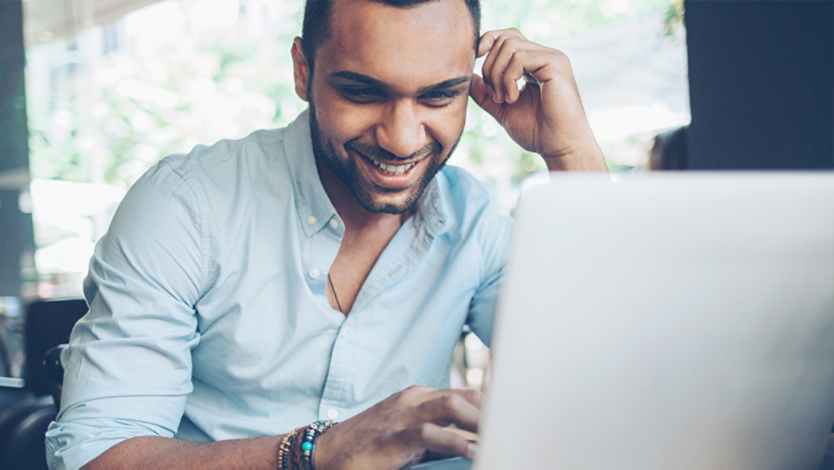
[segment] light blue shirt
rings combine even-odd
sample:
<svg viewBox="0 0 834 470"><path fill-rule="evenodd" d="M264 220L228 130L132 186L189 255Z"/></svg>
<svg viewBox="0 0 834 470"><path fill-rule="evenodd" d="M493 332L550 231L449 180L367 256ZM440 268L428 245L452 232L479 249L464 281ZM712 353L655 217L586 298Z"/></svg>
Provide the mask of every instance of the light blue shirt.
<svg viewBox="0 0 834 470"><path fill-rule="evenodd" d="M189 155L168 156L152 168L134 185L120 206L108 232L97 245L83 289L91 310L74 328L64 361L66 366L61 411L45 435L50 469L79 468L119 442L137 436L166 436L202 442L279 434L318 419L344 420L412 384L441 388L449 386L452 354L465 322L488 345L497 296L514 223L495 209L488 187L459 168L447 167L436 176L418 202L417 209L394 236L374 266L347 317L330 307L326 297L326 275L338 252L345 229L320 181L313 156L307 112L285 129L256 132L246 138L194 149Z"/></svg>

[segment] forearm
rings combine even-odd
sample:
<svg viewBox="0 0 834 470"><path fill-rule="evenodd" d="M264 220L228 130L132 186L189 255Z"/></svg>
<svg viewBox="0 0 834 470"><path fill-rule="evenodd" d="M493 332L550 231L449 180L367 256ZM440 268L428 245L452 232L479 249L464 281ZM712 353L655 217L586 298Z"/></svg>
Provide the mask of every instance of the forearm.
<svg viewBox="0 0 834 470"><path fill-rule="evenodd" d="M217 469L265 469L273 470L278 468L277 459L278 447L283 435L244 439L228 440L205 444L162 437L137 437L126 440L116 445L83 467L84 470L112 469L159 469L182 468Z"/></svg>

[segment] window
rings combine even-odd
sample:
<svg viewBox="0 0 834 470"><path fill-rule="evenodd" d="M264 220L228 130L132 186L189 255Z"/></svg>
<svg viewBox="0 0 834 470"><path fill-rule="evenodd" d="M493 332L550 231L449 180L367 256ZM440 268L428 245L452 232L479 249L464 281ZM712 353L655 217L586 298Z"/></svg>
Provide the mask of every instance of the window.
<svg viewBox="0 0 834 470"><path fill-rule="evenodd" d="M30 0L25 3L27 42L27 95L31 137L32 188L37 251L35 259L41 278L39 296L80 295L82 281L95 242L105 233L114 210L130 185L151 165L167 154L185 152L198 144L210 144L222 138L239 138L256 129L284 126L307 106L295 96L289 50L293 37L301 33L302 0ZM629 171L647 166L649 146L655 134L689 123L685 38L681 0L483 0L483 30L515 26L532 40L565 51L571 59L588 117L613 171ZM502 210L512 212L522 187L541 179L544 166L538 157L523 151L512 143L497 123L471 102L464 136L451 162L494 184Z"/></svg>

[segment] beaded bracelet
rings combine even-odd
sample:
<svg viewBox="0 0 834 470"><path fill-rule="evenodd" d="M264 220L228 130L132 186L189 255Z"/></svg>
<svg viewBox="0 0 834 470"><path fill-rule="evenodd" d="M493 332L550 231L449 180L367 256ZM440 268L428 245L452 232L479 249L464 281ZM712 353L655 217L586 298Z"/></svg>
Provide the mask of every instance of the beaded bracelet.
<svg viewBox="0 0 834 470"><path fill-rule="evenodd" d="M303 433L303 441L301 445L302 457L302 461L306 470L315 470L314 459L315 445L319 436L325 432L336 423L329 420L319 420L306 427Z"/></svg>
<svg viewBox="0 0 834 470"><path fill-rule="evenodd" d="M279 470L289 470L289 459L290 449L296 433L302 427L297 427L285 435L279 444L278 459Z"/></svg>

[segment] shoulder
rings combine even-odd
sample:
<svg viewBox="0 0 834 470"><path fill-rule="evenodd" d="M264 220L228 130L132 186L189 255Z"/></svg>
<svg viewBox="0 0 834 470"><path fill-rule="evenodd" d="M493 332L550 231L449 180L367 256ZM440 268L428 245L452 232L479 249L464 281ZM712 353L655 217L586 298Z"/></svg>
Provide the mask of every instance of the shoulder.
<svg viewBox="0 0 834 470"><path fill-rule="evenodd" d="M453 241L464 242L468 240L475 242L484 253L498 251L502 252L508 249L514 228L514 220L500 211L497 204L494 188L491 184L477 179L464 169L447 165L437 176L437 182L446 213L452 220L448 235Z"/></svg>
<svg viewBox="0 0 834 470"><path fill-rule="evenodd" d="M210 146L197 146L187 154L175 154L164 158L146 172L132 187L118 209L108 233L108 243L141 247L142 251L153 245L164 251L166 245L177 245L176 256L191 256L205 283L220 245L227 233L246 225L239 217L257 215L253 209L260 202L287 199L292 190L283 148L284 129L269 131L258 131L243 139L222 141Z"/></svg>
<svg viewBox="0 0 834 470"><path fill-rule="evenodd" d="M469 232L477 228L484 223L495 224L511 229L514 223L512 218L500 212L497 203L494 187L487 182L479 180L462 168L447 165L437 176L437 182L446 209L455 220L455 226L464 232Z"/></svg>
<svg viewBox="0 0 834 470"><path fill-rule="evenodd" d="M286 128L271 130L259 130L242 139L230 140L222 140L210 146L198 145L187 154L178 154L169 156L160 161L191 184L221 191L230 184L238 183L250 180L274 179L287 173L283 144Z"/></svg>
<svg viewBox="0 0 834 470"><path fill-rule="evenodd" d="M486 182L478 180L470 173L462 168L454 166L447 165L438 174L440 184L446 183L446 194L451 197L457 202L465 203L470 206L474 205L479 207L487 205L494 201L494 192L492 187Z"/></svg>

